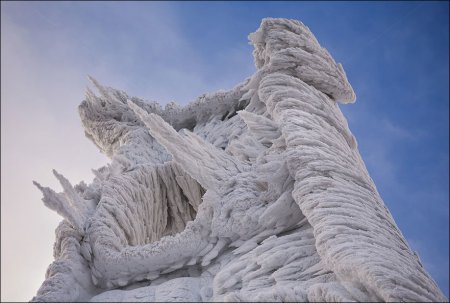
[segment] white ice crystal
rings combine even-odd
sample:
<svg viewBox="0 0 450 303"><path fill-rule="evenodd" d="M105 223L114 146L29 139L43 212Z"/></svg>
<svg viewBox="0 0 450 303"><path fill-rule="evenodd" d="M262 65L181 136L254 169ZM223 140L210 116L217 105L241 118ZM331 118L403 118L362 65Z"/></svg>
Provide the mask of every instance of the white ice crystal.
<svg viewBox="0 0 450 303"><path fill-rule="evenodd" d="M59 193L35 183L44 195L43 202L65 218L58 227L54 252L55 260L48 269L45 280L33 301L351 301L443 301L447 300L406 242L380 197L357 149L357 144L336 102L354 103L355 96L343 69L318 42L308 28L298 21L268 18L263 20L259 29L249 37L255 48L253 53L258 72L230 91L204 95L184 108L170 103L164 110L158 103L147 103L117 90L102 86L92 79L101 96L89 91L78 109L86 134L112 161L109 165L93 171L96 177L92 183L73 186L60 173L54 172L65 191Z"/></svg>

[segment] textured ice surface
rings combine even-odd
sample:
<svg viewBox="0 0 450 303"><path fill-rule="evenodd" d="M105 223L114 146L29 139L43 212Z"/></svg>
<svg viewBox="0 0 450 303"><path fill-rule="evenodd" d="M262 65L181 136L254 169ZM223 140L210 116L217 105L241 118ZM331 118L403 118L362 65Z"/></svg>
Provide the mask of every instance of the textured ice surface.
<svg viewBox="0 0 450 303"><path fill-rule="evenodd" d="M343 69L317 41L307 27L297 21L282 19L264 19L259 29L249 37L255 48L253 53L258 72L230 91L204 95L184 108L172 103L163 108L157 103L147 103L117 90L100 85L92 79L100 95L88 90L79 110L85 133L112 160L109 165L94 171L96 177L92 183L73 186L60 173L54 172L65 191L59 193L35 183L44 195L43 202L65 218L56 231L55 258L34 301L355 301L440 301L447 300L406 242L380 197L357 150L357 144L336 102L354 103L355 96Z"/></svg>

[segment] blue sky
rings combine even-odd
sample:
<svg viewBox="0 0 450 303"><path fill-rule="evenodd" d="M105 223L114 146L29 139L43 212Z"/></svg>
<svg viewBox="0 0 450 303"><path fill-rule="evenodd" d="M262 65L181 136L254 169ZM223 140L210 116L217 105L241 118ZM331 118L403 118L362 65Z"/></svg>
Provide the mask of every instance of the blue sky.
<svg viewBox="0 0 450 303"><path fill-rule="evenodd" d="M44 207L39 192L31 185L31 179L60 190L50 171L55 168L75 183L94 178L90 170L108 162L83 135L76 108L83 98L88 74L94 76L100 83L122 89L133 95L166 103L173 100L184 105L202 93L231 88L255 71L247 35L257 29L263 17L280 17L297 19L306 24L337 61L342 63L357 96L357 103L341 107L357 140L360 151L380 193L410 245L418 252L425 266L448 297L449 289L449 29L449 2L156 2L7 2L1 1L1 103L2 265L2 300L30 300L44 278L45 269L52 259L53 230L61 219ZM34 256L30 257L29 245L34 247Z"/></svg>

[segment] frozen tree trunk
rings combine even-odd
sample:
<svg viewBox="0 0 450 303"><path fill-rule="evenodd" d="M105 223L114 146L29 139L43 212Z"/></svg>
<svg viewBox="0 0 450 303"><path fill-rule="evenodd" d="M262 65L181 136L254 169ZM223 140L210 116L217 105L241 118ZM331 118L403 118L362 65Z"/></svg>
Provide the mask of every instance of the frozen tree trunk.
<svg viewBox="0 0 450 303"><path fill-rule="evenodd" d="M230 91L204 95L183 109L172 103L162 109L156 102L148 103L93 81L101 94L97 96L89 90L79 109L86 134L112 161L110 165L94 171L96 177L90 186L82 183L75 186L55 171L65 192L57 193L36 183L44 194L43 203L66 218L57 229L55 260L49 268L44 282L33 301L345 301L443 301L447 300L408 245L379 195L357 150L357 144L337 104L354 102L355 95L342 68L318 42L306 26L297 21L282 19L264 19L259 29L249 37L255 48L254 57L258 70L254 75Z"/></svg>

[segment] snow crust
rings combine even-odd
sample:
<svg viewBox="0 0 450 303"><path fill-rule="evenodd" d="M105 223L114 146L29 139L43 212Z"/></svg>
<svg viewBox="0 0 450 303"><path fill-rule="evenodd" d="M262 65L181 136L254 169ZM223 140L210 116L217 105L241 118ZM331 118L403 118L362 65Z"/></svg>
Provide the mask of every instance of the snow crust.
<svg viewBox="0 0 450 303"><path fill-rule="evenodd" d="M109 165L93 171L96 177L92 183L72 186L66 178L54 171L64 190L59 193L35 183L43 193L45 205L65 218L56 230L55 260L48 268L45 281L32 301L135 301L414 301L447 301L406 241L380 197L357 149L357 144L336 102L353 103L355 95L342 68L319 43L307 27L295 20L266 18L249 38L255 48L253 53L257 72L230 91L204 95L184 108L172 102L163 109L157 102L147 102L93 81L100 95L88 90L79 110L86 136L112 159Z"/></svg>

